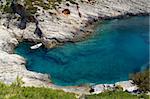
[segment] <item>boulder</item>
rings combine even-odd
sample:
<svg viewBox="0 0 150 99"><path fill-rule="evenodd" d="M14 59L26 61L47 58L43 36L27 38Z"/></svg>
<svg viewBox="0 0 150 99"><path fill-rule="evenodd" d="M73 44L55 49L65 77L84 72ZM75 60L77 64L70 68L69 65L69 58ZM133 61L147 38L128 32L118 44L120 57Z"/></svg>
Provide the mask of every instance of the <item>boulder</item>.
<svg viewBox="0 0 150 99"><path fill-rule="evenodd" d="M91 93L94 94L98 94L104 92L106 90L114 90L114 84L99 84L97 85L96 85L91 88L93 92Z"/></svg>
<svg viewBox="0 0 150 99"><path fill-rule="evenodd" d="M130 81L123 81L115 83L115 86L119 86L123 88L123 91L133 92L139 89L138 88L136 85L134 85L132 80L128 80Z"/></svg>

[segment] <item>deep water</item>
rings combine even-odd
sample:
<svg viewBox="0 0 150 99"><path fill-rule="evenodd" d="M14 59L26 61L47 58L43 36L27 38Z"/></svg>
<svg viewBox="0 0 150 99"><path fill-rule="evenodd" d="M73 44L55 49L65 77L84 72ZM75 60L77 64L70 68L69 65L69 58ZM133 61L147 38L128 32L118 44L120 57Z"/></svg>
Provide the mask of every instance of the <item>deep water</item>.
<svg viewBox="0 0 150 99"><path fill-rule="evenodd" d="M93 36L87 40L81 42L75 43L67 43L64 45L53 49L49 49L42 48L35 50L30 50L31 43L25 42L21 43L16 49L16 53L26 58L27 62L26 66L28 70L44 73L50 74L53 82L58 85L77 85L91 83L97 84L98 83L112 83L123 80L128 80L129 74L140 71L144 69L148 66L149 60L149 29L148 31L149 26L148 21L149 17L148 16L144 17L133 17L125 19L117 20L106 21L98 25Z"/></svg>

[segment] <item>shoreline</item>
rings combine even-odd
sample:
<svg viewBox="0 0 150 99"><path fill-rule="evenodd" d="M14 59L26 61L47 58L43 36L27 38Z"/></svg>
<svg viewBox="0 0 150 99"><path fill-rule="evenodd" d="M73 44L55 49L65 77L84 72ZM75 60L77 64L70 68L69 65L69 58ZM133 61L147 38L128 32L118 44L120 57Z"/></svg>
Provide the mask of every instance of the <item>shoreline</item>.
<svg viewBox="0 0 150 99"><path fill-rule="evenodd" d="M146 6L144 7L135 3L133 7L132 6L127 4L123 2L125 6L125 10L122 10L118 7L123 4L121 4L116 7L115 10L103 6L101 7L101 1L99 4L98 0L97 0L98 4L95 4L95 8L92 8L94 6L89 4L79 2L80 6L80 11L83 15L81 19L76 12L76 5L72 4L71 5L70 7L66 7L64 1L60 6L62 7L57 11L52 11L54 10L51 11L57 14L55 15L47 15L46 11L40 8L40 11L38 12L39 16L37 19L39 23L38 27L42 30L43 34L46 39L40 39L36 34L35 36L34 32L36 28L35 23L28 23L26 29L24 30L20 30L17 26L18 22L16 19L12 19L10 23L9 24L10 28L8 29L4 26L3 26L6 22L7 20L5 15L2 16L0 25L0 29L3 33L0 34L0 55L5 57L0 57L0 64L1 64L0 68L2 68L0 71L0 81L2 81L8 84L12 83L16 78L18 76L22 77L25 84L24 86L48 87L50 88L59 89L63 90L67 92L72 92L80 94L89 94L88 88L81 86L68 86L66 87L60 86L50 83L50 80L47 74L43 74L30 71L27 70L25 66L26 62L24 58L18 55L14 54L12 54L14 50L14 49L19 43L21 41L24 39L35 42L39 41L45 43L44 45L48 48L52 48L56 46L59 46L59 44L63 44L67 42L75 42L85 40L92 35L94 22L105 20L120 19L122 19L126 17L133 16L150 15L150 12ZM60 14L63 8L64 9L66 8L70 9L71 13L72 14L68 15ZM137 7L138 5L141 10L137 11ZM96 7L104 8L104 11L101 9L96 8ZM91 10L91 13L90 13L86 10ZM144 3L147 4L146 0ZM130 8L131 7L132 9L128 9L128 7ZM113 2L119 2L117 1L113 0L115 1ZM137 2L141 3L140 1ZM120 11L121 10L121 12L117 12ZM16 17L18 17L17 14ZM105 12L108 11L107 13ZM1 11L0 14L1 16ZM109 3L108 6L109 7Z"/></svg>
<svg viewBox="0 0 150 99"><path fill-rule="evenodd" d="M80 94L79 93L90 95L88 94L98 94L103 92L108 89L112 90L116 88L118 86L122 86L124 92L125 91L126 91L130 89L131 88L135 88L132 90L138 90L138 87L137 86L133 84L132 80L128 79L128 80L119 81L112 83L103 83L93 84L87 83L79 85L73 85L65 86L57 85L51 82L47 84L49 85L47 87L53 88L55 89L59 89L63 90L67 92L72 92ZM82 41L88 39L90 39L91 35L93 35L93 33L92 33L94 30L92 32L88 34L88 36L83 35L86 37L80 39L76 41L71 42L74 43ZM134 16L124 16L123 19L125 19L133 17L143 17L141 14L140 15ZM97 22L93 22L91 25L93 26L90 28L90 25L89 27L90 29L94 28L98 26L95 25L99 23L99 21ZM93 89L94 87L98 87L99 89L98 91L98 89L94 92L93 93L89 93L92 87ZM71 89L74 90L75 90L79 89L78 92L70 91ZM25 42L34 43L36 43L31 41L26 40L25 41ZM60 45L59 43L58 46L64 46L62 45L68 42L65 42ZM120 18L115 18L116 19L122 20L122 18L118 17ZM81 92L79 90L83 90L84 89L85 89L84 92ZM114 20L114 18L113 19L106 19L107 20ZM105 19L104 20L99 20L101 21L105 21ZM148 15L146 15L143 16L147 16ZM55 48L54 46L53 48ZM24 43L24 40L23 41Z"/></svg>

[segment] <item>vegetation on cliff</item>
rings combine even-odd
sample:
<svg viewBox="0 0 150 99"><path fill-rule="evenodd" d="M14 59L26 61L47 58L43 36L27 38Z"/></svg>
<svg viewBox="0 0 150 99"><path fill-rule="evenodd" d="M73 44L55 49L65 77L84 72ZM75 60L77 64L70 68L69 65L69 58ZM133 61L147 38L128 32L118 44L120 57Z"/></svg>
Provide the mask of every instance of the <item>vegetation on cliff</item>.
<svg viewBox="0 0 150 99"><path fill-rule="evenodd" d="M46 10L49 9L53 8L60 3L61 3L62 0L47 0L47 2L44 2L44 0L24 0L23 4L25 4L21 6L24 6L26 8L27 12L30 12L32 14L36 13L37 9L38 10L37 6L39 6ZM10 6L13 1L19 2L21 0L6 0L6 3L2 5L0 5L0 8L2 12L6 13L10 13L11 11L11 10Z"/></svg>
<svg viewBox="0 0 150 99"><path fill-rule="evenodd" d="M2 83L0 83L0 99L76 99L75 96L75 94L71 93L66 93L63 91L58 90L54 90L47 88L43 88L27 87L22 87L20 86L24 83L20 80L22 79L17 78L17 81L10 85L6 85Z"/></svg>
<svg viewBox="0 0 150 99"><path fill-rule="evenodd" d="M44 0L25 0L25 4L26 10L32 14L36 13L37 9L38 10L37 6L41 7L46 10L54 8L63 1L61 0L47 0L47 2L44 2Z"/></svg>
<svg viewBox="0 0 150 99"><path fill-rule="evenodd" d="M134 83L138 86L140 91L145 93L150 91L150 85L149 87L150 83L149 80L150 82L150 78L149 73L150 75L150 69L148 69L142 72L138 72L134 74L132 74L130 78L132 79Z"/></svg>
<svg viewBox="0 0 150 99"><path fill-rule="evenodd" d="M12 8L11 10L10 7L12 0L6 0L6 3L5 4L1 4L0 7L0 11L4 13L11 13L12 12Z"/></svg>
<svg viewBox="0 0 150 99"><path fill-rule="evenodd" d="M56 10L56 6L60 6L58 5L63 1L65 0L48 0L47 1L43 0L23 0L25 1L21 3L25 4L23 5L27 12L31 14L35 14L37 11L39 6L40 7L41 7L45 10L51 9L55 8ZM4 13L11 13L12 12L12 8L11 10L10 6L13 1L18 2L20 2L20 0L6 0L6 3L1 5L0 6L0 11L2 11ZM74 0L66 0L67 1L73 4L76 4Z"/></svg>
<svg viewBox="0 0 150 99"><path fill-rule="evenodd" d="M3 84L5 83L0 83L0 99L77 99L77 95L72 93L67 93L63 91L50 89L51 88L45 88L29 87L21 87L21 86L23 83L21 79L22 78L17 78L16 82L12 83L14 84L8 85ZM141 99L139 98L145 99L149 99L149 96L147 95L141 94L137 95L133 95L129 93L125 92L124 92L121 90L118 90L114 91L107 91L100 94L92 95L83 95L80 97L84 97L86 99L123 99L121 98L126 99Z"/></svg>
<svg viewBox="0 0 150 99"><path fill-rule="evenodd" d="M72 93L68 93L58 90L54 90L47 88L43 88L27 87L21 87L14 84L12 85L6 85L2 83L0 83L0 99L77 99L76 95ZM89 95L85 96L84 95L85 99L123 99L121 98L126 99L141 99L139 98L145 99L149 99L149 96L147 95L133 95L126 92L120 91L111 91L109 92L110 91L106 92L96 95Z"/></svg>

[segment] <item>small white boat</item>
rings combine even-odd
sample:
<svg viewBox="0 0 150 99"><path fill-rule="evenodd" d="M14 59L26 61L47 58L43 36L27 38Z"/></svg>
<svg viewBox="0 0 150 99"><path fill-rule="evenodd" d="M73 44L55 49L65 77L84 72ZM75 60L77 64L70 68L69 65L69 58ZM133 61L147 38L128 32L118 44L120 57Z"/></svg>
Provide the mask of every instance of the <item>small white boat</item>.
<svg viewBox="0 0 150 99"><path fill-rule="evenodd" d="M31 49L36 49L42 46L42 43L40 43L35 45L34 45L29 48Z"/></svg>

